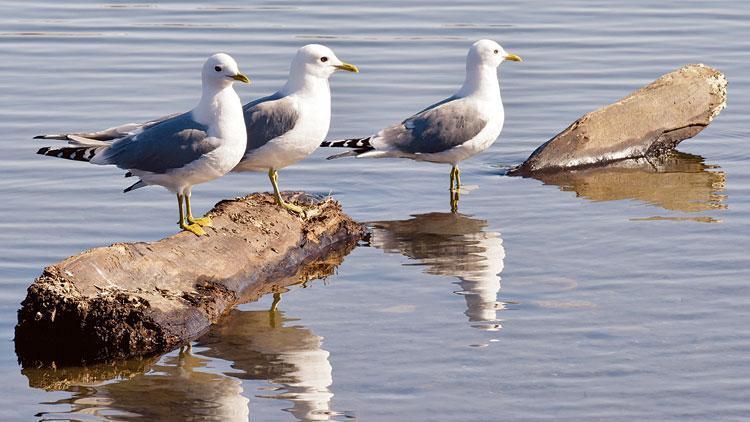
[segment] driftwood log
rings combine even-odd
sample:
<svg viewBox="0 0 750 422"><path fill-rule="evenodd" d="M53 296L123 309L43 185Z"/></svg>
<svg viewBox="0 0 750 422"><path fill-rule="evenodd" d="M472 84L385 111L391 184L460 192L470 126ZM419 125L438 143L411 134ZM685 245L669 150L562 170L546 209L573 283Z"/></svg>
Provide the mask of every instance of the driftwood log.
<svg viewBox="0 0 750 422"><path fill-rule="evenodd" d="M315 204L321 214L309 220L304 220L278 208L269 194L255 194L243 198L219 202L210 213L214 228L207 228L208 236L201 237L185 232L151 243L125 243L89 250L46 268L30 287L19 312L15 338L18 357L25 366L36 363L78 363L156 354L170 350L198 336L235 305L321 274L321 268L330 268L330 257L341 257L350 251L365 232L364 227L350 219L336 201L324 200ZM313 204L314 199L298 194L295 201Z"/></svg>
<svg viewBox="0 0 750 422"><path fill-rule="evenodd" d="M584 115L563 131L536 149L524 163L510 171L508 175L533 176L537 174L605 164L619 160L659 155L666 151L674 149L678 143L699 133L725 108L727 93L727 80L721 72L701 64L687 66L669 73L615 103Z"/></svg>

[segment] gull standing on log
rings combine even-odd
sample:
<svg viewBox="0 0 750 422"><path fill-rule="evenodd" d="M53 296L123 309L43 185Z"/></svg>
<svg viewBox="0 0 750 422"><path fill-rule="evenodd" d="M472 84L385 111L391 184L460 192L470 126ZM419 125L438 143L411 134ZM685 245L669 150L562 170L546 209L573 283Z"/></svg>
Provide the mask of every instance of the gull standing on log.
<svg viewBox="0 0 750 422"><path fill-rule="evenodd" d="M358 73L357 66L340 61L332 50L322 45L310 44L299 49L291 64L288 80L280 90L273 94L248 103L243 107L247 136L247 146L244 156L233 171L267 171L274 190L275 199L279 205L288 210L306 216L306 211L299 206L288 203L282 198L278 184L278 170L300 161L312 153L326 137L330 126L331 102L329 78L337 69Z"/></svg>
<svg viewBox="0 0 750 422"><path fill-rule="evenodd" d="M497 69L504 60L523 61L519 56L507 52L496 42L489 40L479 40L470 47L466 61L466 74L465 81L459 90L452 96L430 106L398 124L386 128L369 137L323 142L320 146L352 148L351 151L328 157L330 159L347 156L366 157L397 157L430 162L451 164L450 187L453 203L460 188L459 162L483 151L492 145L500 134L504 121L504 111L501 99Z"/></svg>
<svg viewBox="0 0 750 422"><path fill-rule="evenodd" d="M230 55L219 53L208 58L202 69L202 96L197 106L187 113L174 115L142 124L131 124L105 130L101 132L37 136L36 138L68 140L73 146L40 148L39 154L103 165L110 164L129 171L126 176L136 176L141 179L124 191L128 192L147 185L160 185L177 195L180 227L197 235L204 235L203 226L211 226L210 217L194 218L191 211L190 199L192 186L218 178L232 170L242 158L246 145L246 139L241 102L232 85L236 81L249 83L249 79L239 71L237 63Z"/></svg>

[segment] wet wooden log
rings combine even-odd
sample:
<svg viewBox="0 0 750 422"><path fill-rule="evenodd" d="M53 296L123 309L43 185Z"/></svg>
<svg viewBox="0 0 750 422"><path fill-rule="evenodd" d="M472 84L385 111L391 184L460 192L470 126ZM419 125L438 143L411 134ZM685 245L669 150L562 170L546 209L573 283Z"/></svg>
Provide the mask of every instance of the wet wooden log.
<svg viewBox="0 0 750 422"><path fill-rule="evenodd" d="M623 159L656 156L675 148L678 143L699 133L725 108L727 93L727 80L721 72L701 64L687 66L669 73L615 103L584 115L563 131L536 149L524 163L510 171L510 175L532 176L536 174L604 164Z"/></svg>
<svg viewBox="0 0 750 422"><path fill-rule="evenodd" d="M168 351L198 336L234 306L298 281L313 278L329 265L329 256L345 256L365 233L365 228L348 217L337 202L327 199L314 204L321 214L306 221L278 208L269 194L254 194L247 197L219 202L209 214L213 220L213 228L207 228L208 235L200 238L186 231L152 243L125 243L89 250L46 268L30 287L18 315L15 340L19 359L27 366L36 362L78 363L151 355ZM294 200L312 205L315 201L307 196L297 194Z"/></svg>

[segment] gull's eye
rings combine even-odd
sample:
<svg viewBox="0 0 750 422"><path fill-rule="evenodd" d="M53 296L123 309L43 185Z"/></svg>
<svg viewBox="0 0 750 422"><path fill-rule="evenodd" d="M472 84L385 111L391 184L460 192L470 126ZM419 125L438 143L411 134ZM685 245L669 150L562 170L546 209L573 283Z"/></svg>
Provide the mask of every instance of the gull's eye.
<svg viewBox="0 0 750 422"><path fill-rule="evenodd" d="M215 66L214 68L216 72L221 72L222 70L221 66Z"/></svg>
<svg viewBox="0 0 750 422"><path fill-rule="evenodd" d="M328 57L324 57L326 56L320 58L321 63L322 62L326 62L328 61Z"/></svg>
<svg viewBox="0 0 750 422"><path fill-rule="evenodd" d="M496 49L495 51L494 49L494 54L498 54L499 52L500 51Z"/></svg>

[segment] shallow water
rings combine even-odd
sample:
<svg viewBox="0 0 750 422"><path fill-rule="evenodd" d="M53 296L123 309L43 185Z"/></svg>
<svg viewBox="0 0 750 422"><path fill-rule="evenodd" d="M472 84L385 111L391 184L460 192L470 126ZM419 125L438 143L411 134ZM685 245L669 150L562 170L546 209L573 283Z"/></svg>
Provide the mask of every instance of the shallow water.
<svg viewBox="0 0 750 422"><path fill-rule="evenodd" d="M3 131L0 188L0 414L2 420L73 419L360 420L633 419L668 420L738 420L750 416L750 256L750 157L745 146L750 102L749 74L750 5L742 1L635 2L467 2L379 3L380 7L340 2L221 3L111 4L6 1L0 4L0 104ZM447 167L406 161L323 160L328 150L280 173L282 188L334 195L355 219L372 222L372 238L347 257L334 276L290 289L276 313L269 313L270 298L241 306L188 350L140 361L53 371L18 366L12 340L17 310L29 283L48 265L87 248L115 242L158 239L175 231L173 197L157 187L122 195L127 184L119 170L36 156L37 133L100 128L191 108L198 95L198 68L209 52L230 52L256 83L238 90L246 101L272 92L281 85L295 48L310 42L326 43L363 73L334 75L331 138L366 134L451 94L461 82L465 49L477 38L493 38L526 60L501 66L506 125L499 141L487 152L462 164L465 185L458 215L449 214ZM504 177L503 172L583 113L613 101L670 70L695 61L718 67L730 81L728 107L703 133L679 146L682 152L654 164L635 163L542 180ZM222 198L270 188L264 175L233 175L194 189L194 205L203 211Z"/></svg>

